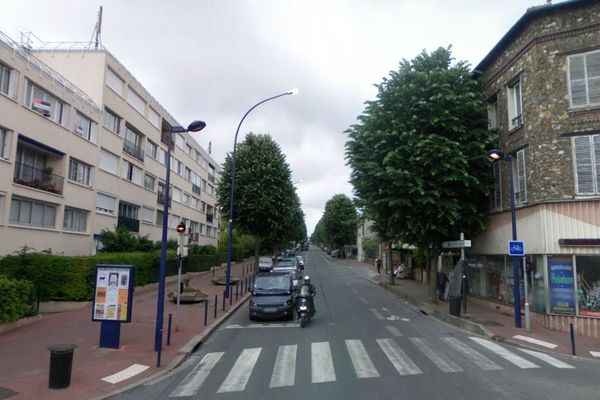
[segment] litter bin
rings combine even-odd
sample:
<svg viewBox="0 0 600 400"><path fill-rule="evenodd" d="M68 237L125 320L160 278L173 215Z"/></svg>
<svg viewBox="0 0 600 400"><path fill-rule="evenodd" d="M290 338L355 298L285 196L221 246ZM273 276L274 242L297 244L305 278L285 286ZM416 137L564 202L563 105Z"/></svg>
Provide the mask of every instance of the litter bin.
<svg viewBox="0 0 600 400"><path fill-rule="evenodd" d="M72 363L74 350L77 346L73 344L62 344L49 347L50 353L49 388L54 389L59 389L66 388L70 385L70 381L72 368Z"/></svg>
<svg viewBox="0 0 600 400"><path fill-rule="evenodd" d="M461 313L461 297L459 296L451 296L448 298L449 302L449 311L450 315L456 316L460 317Z"/></svg>

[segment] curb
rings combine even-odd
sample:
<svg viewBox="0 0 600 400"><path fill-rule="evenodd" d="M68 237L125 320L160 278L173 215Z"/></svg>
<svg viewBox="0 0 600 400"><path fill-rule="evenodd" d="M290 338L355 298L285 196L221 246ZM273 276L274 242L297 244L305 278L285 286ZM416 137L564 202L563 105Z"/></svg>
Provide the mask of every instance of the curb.
<svg viewBox="0 0 600 400"><path fill-rule="evenodd" d="M210 325L201 333L192 337L186 344L179 349L178 354L169 365L162 370L141 379L128 385L114 390L109 393L92 398L89 400L100 400L107 399L124 392L144 384L165 374L171 371L177 367L204 342L235 312L249 299L250 293L245 294L240 300Z"/></svg>

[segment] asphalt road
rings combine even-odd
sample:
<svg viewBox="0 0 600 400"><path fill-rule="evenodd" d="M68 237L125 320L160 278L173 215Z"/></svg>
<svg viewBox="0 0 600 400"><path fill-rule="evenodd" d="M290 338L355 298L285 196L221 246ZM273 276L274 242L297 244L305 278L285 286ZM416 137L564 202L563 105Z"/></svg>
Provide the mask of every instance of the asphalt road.
<svg viewBox="0 0 600 400"><path fill-rule="evenodd" d="M342 260L334 259L314 248L305 254L306 269L317 289L315 304L317 313L304 330L288 320L263 323L249 322L247 306L242 307L193 355L180 367L158 379L119 395L116 399L315 399L410 399L417 400L480 399L525 399L529 400L570 399L600 399L600 364L536 352L529 352L477 337L424 315L368 281L370 271L360 267L351 267Z"/></svg>

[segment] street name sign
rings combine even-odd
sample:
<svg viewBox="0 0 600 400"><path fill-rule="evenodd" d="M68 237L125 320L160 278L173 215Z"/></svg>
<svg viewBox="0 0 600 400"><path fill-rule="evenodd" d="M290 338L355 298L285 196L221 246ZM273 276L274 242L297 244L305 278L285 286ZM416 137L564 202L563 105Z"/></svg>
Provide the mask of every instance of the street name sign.
<svg viewBox="0 0 600 400"><path fill-rule="evenodd" d="M470 248L471 246L471 240L458 240L456 241L446 241L442 243L442 248L446 249L459 248Z"/></svg>

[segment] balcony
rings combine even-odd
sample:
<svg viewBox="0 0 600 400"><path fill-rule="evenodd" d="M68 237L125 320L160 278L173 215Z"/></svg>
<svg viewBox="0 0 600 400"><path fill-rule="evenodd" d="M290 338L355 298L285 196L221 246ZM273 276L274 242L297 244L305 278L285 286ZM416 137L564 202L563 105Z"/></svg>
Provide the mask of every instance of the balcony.
<svg viewBox="0 0 600 400"><path fill-rule="evenodd" d="M144 154L141 147L136 145L136 144L126 140L123 143L123 151L129 154L137 159L141 161L143 161L144 157Z"/></svg>
<svg viewBox="0 0 600 400"><path fill-rule="evenodd" d="M201 194L201 190L202 191L200 186L193 184L192 185L192 191L197 194Z"/></svg>
<svg viewBox="0 0 600 400"><path fill-rule="evenodd" d="M140 221L136 219L126 217L122 216L118 216L118 221L117 226L121 226L126 228L128 231L133 232L139 233L139 227Z"/></svg>
<svg viewBox="0 0 600 400"><path fill-rule="evenodd" d="M214 215L212 214L206 214L206 220L208 223L212 223L213 221Z"/></svg>
<svg viewBox="0 0 600 400"><path fill-rule="evenodd" d="M52 173L52 167L46 167L42 169L35 168L22 163L15 163L15 168L13 181L16 183L38 189L57 194L62 194L63 191L64 177Z"/></svg>
<svg viewBox="0 0 600 400"><path fill-rule="evenodd" d="M157 203L163 205L164 207L164 193L159 192L157 195ZM171 207L172 203L172 198L173 197L169 196L169 207Z"/></svg>

